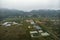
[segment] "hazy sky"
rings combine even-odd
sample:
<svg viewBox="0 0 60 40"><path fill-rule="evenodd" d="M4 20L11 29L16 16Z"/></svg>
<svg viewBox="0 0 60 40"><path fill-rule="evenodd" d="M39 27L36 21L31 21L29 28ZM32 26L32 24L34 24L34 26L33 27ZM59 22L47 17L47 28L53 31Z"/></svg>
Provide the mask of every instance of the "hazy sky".
<svg viewBox="0 0 60 40"><path fill-rule="evenodd" d="M6 8L13 9L17 9L27 11L35 9L35 10L42 9L60 9L60 4L59 6L60 1L58 0L0 0L0 8Z"/></svg>

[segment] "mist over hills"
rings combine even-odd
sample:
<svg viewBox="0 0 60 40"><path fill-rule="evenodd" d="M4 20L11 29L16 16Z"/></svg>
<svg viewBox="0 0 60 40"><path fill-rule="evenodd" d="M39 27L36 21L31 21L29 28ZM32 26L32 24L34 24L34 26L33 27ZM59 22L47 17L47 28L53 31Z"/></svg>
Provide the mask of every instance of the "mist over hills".
<svg viewBox="0 0 60 40"><path fill-rule="evenodd" d="M38 17L60 17L60 10L33 10L29 12L27 12L19 10L7 9L0 9L0 20L4 18L6 18L10 16L23 16L21 17L25 16Z"/></svg>

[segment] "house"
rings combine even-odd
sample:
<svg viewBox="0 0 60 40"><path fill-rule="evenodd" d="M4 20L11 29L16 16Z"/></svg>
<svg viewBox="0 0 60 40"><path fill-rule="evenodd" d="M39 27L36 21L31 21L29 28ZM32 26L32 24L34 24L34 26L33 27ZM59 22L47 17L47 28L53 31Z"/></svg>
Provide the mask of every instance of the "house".
<svg viewBox="0 0 60 40"><path fill-rule="evenodd" d="M11 24L7 24L4 26L11 26Z"/></svg>
<svg viewBox="0 0 60 40"><path fill-rule="evenodd" d="M44 31L42 30L37 31L40 33L41 33Z"/></svg>
<svg viewBox="0 0 60 40"><path fill-rule="evenodd" d="M42 33L41 32L41 36L49 36L50 34L46 32Z"/></svg>
<svg viewBox="0 0 60 40"><path fill-rule="evenodd" d="M6 22L1 25L5 26L11 26L11 22Z"/></svg>
<svg viewBox="0 0 60 40"><path fill-rule="evenodd" d="M38 37L39 35L37 31L30 31L31 38L32 37Z"/></svg>
<svg viewBox="0 0 60 40"><path fill-rule="evenodd" d="M9 22L6 22L1 25L5 25Z"/></svg>

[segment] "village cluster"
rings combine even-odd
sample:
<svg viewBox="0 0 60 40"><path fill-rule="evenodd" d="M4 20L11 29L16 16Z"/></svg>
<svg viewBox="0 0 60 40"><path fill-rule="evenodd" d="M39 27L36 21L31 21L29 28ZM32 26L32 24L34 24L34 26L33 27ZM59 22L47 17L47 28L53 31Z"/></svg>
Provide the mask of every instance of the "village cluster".
<svg viewBox="0 0 60 40"><path fill-rule="evenodd" d="M32 26L28 26L28 28L30 31L30 33L31 37L36 38L36 37L45 36L50 36L50 34L48 32L44 31L43 30L43 29L32 20L26 20L26 22L30 22L31 25L34 25Z"/></svg>
<svg viewBox="0 0 60 40"><path fill-rule="evenodd" d="M19 23L15 22L5 22L1 25L7 27L14 25L21 25Z"/></svg>
<svg viewBox="0 0 60 40"><path fill-rule="evenodd" d="M46 31L45 31L41 28L42 27L38 25L31 19L25 21L29 23L32 24L28 26L29 32L31 37L36 38L36 37L45 36L50 36L50 34ZM17 25L21 25L19 23L15 22L5 22L1 25L8 27L8 26ZM34 26L31 26L32 25Z"/></svg>

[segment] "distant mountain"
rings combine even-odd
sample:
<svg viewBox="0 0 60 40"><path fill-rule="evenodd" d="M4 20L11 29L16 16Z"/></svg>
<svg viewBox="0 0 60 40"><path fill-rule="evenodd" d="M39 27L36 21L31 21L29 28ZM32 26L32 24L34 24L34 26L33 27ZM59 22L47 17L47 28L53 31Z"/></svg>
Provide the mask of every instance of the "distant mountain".
<svg viewBox="0 0 60 40"><path fill-rule="evenodd" d="M60 10L34 10L30 12L37 15L45 16L49 16L52 17L53 16L57 16L60 12Z"/></svg>
<svg viewBox="0 0 60 40"><path fill-rule="evenodd" d="M26 12L18 10L6 9L0 9L0 19L6 18L10 16L26 16L31 15L33 17L39 17L37 16L46 17L55 17L60 16L60 10L33 10L29 12Z"/></svg>

